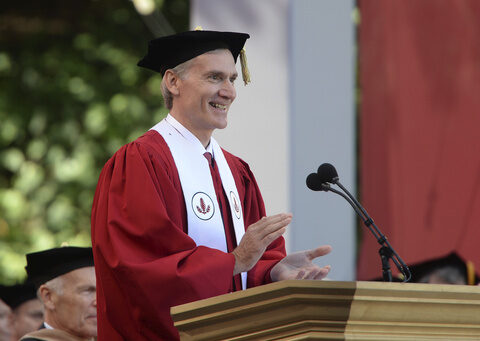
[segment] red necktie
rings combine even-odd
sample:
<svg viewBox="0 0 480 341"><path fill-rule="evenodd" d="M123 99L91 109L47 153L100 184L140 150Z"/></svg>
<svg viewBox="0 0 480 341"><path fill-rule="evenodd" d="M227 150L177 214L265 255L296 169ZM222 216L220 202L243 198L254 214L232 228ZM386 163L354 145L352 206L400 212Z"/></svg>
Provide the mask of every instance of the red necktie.
<svg viewBox="0 0 480 341"><path fill-rule="evenodd" d="M212 157L211 153L205 151L204 156L209 162L210 169L213 182L222 217L223 222L225 231L228 252L232 252L236 248L237 244L233 222L230 208L228 200L224 190L218 168L215 161ZM235 275L233 282L233 291L241 290L241 275Z"/></svg>

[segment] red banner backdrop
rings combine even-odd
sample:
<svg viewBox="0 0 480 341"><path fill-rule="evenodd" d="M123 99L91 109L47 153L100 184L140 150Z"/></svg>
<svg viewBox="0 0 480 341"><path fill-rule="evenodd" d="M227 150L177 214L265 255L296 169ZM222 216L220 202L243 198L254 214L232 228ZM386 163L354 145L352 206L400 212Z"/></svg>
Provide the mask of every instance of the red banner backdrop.
<svg viewBox="0 0 480 341"><path fill-rule="evenodd" d="M360 116L360 196L364 205L379 227L389 238L390 242L408 265L440 257L455 252L466 261L471 261L476 265L477 275L480 267L480 0L359 0L361 23L359 32L361 101ZM358 265L358 280L365 280L382 276L377 241L364 230Z"/></svg>

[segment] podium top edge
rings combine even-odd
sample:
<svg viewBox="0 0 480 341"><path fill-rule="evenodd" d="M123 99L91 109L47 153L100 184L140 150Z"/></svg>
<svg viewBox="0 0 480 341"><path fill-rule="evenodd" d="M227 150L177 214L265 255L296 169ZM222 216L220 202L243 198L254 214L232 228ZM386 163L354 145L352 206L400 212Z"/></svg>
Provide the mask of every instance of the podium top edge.
<svg viewBox="0 0 480 341"><path fill-rule="evenodd" d="M390 283L382 282L360 281L338 281L324 280L320 281L312 280L285 280L264 285L244 290L217 296L177 306L171 308L171 314L175 321L175 315L179 315L185 312L207 306L226 305L234 305L237 303L248 301L265 301L271 299L282 297L286 299L289 297L306 295L311 296L329 296L341 297L346 300L353 300L357 297L367 297L369 296L380 297L423 299L459 299L478 300L480 305L480 286L454 285L427 284L394 282Z"/></svg>

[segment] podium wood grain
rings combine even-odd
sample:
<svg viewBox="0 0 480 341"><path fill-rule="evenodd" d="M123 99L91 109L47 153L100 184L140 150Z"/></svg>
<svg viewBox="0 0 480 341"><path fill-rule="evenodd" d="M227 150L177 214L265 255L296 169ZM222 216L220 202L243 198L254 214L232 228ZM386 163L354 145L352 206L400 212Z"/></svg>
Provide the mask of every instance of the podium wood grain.
<svg viewBox="0 0 480 341"><path fill-rule="evenodd" d="M480 340L480 286L439 285L399 283L315 281L304 281L283 281L190 303L172 308L172 316L182 340L366 340Z"/></svg>

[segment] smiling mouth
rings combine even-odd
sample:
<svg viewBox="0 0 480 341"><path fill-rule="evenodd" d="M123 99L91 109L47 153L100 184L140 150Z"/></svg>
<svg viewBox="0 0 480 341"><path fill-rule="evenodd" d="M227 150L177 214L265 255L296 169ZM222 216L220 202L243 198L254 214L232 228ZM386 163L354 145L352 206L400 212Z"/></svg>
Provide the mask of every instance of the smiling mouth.
<svg viewBox="0 0 480 341"><path fill-rule="evenodd" d="M223 105L218 103L210 102L209 104L213 107L217 109L219 109L225 111L227 110L227 105Z"/></svg>

